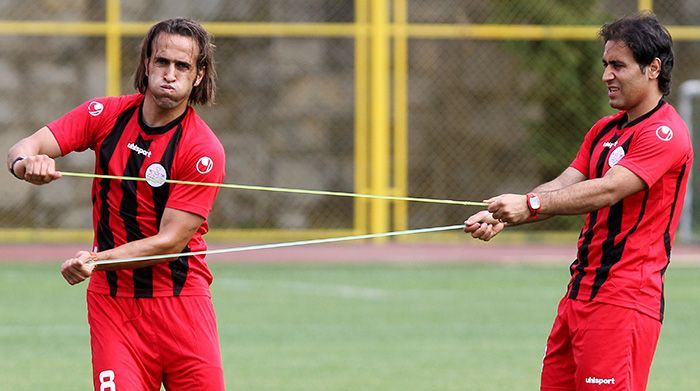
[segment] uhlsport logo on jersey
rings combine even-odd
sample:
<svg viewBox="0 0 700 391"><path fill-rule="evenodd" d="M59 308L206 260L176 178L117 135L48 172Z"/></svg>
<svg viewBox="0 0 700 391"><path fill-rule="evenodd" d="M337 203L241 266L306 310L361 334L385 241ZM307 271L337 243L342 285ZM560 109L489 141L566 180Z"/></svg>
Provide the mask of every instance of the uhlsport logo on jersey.
<svg viewBox="0 0 700 391"><path fill-rule="evenodd" d="M126 146L130 149L134 151L138 154L139 154L143 155L147 157L151 157L152 153L151 151L145 150L137 145L133 143L130 143Z"/></svg>
<svg viewBox="0 0 700 391"><path fill-rule="evenodd" d="M88 111L91 116L97 116L101 114L105 106L101 103L96 101L91 101L88 106Z"/></svg>
<svg viewBox="0 0 700 391"><path fill-rule="evenodd" d="M586 384L609 385L614 385L615 383L615 378L602 378L592 377L588 377L584 380Z"/></svg>
<svg viewBox="0 0 700 391"><path fill-rule="evenodd" d="M622 146L618 146L610 155L608 161L609 166L612 167L616 165L625 155L625 152Z"/></svg>
<svg viewBox="0 0 700 391"><path fill-rule="evenodd" d="M657 136L660 140L665 141L669 141L673 138L673 133L672 129L667 126L661 126L657 128L656 133Z"/></svg>
<svg viewBox="0 0 700 391"><path fill-rule="evenodd" d="M206 174L210 172L213 168L213 161L210 157L204 156L199 159L196 165L196 167L197 171L201 174Z"/></svg>
<svg viewBox="0 0 700 391"><path fill-rule="evenodd" d="M167 179L167 173L165 167L158 163L154 163L149 165L145 173L145 177L148 184L153 187L159 187L163 185Z"/></svg>

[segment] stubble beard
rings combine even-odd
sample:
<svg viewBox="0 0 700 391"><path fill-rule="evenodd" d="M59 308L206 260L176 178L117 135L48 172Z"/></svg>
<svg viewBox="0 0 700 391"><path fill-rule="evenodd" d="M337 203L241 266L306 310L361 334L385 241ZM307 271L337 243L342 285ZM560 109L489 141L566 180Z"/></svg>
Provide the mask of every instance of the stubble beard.
<svg viewBox="0 0 700 391"><path fill-rule="evenodd" d="M169 110L174 108L177 107L180 102L176 101L169 97L164 97L166 96L159 97L155 96L154 99L157 106L161 109L165 110Z"/></svg>

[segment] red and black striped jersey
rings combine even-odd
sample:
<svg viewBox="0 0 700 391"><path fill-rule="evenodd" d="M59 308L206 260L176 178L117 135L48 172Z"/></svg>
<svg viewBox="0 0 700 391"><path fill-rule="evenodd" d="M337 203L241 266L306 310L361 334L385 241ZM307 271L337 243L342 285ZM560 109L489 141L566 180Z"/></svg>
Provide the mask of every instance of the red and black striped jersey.
<svg viewBox="0 0 700 391"><path fill-rule="evenodd" d="M634 309L663 321L664 301L664 274L670 261L671 248L681 212L693 157L692 145L687 127L672 105L662 100L653 110L628 123L626 113L622 112L600 119L586 135L582 145L571 166L590 179L603 177L612 166L619 165L630 170L646 183L645 190L629 196L611 206L588 213L578 241L577 257L570 267L571 278L566 295L573 299L598 301Z"/></svg>
<svg viewBox="0 0 700 391"><path fill-rule="evenodd" d="M143 94L98 98L84 103L60 118L47 125L57 140L63 155L73 151L94 150L96 158L96 174L148 178L170 179L199 182L222 183L225 173L225 155L221 143L191 106L180 117L161 127L149 127L142 119ZM99 252L157 234L165 208L171 208L199 215L206 219L182 252L206 250L207 246L202 237L208 230L207 219L219 187L169 184L158 180L138 181L95 179L92 185L94 245ZM209 287L213 278L203 256L183 256L176 260L138 269L101 272L93 273L88 289L95 292L117 296L142 297L192 295L209 295Z"/></svg>

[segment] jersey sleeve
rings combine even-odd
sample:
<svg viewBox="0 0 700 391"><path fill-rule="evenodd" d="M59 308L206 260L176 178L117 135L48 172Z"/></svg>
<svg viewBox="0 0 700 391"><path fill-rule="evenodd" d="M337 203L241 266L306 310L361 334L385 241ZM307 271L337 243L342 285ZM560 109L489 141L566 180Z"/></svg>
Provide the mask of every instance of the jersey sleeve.
<svg viewBox="0 0 700 391"><path fill-rule="evenodd" d="M83 151L89 148L94 148L99 137L100 129L103 129L108 116L108 108L113 105L112 101L108 98L97 98L85 102L47 125L50 130L56 139L63 155L67 154L74 151Z"/></svg>
<svg viewBox="0 0 700 391"><path fill-rule="evenodd" d="M574 168L580 172L588 178L592 177L589 172L590 168L590 162L591 152L593 147L592 142L595 133L596 127L594 126L585 136L583 141L576 156L572 162L571 161L570 167Z"/></svg>
<svg viewBox="0 0 700 391"><path fill-rule="evenodd" d="M687 155L690 148L688 134L686 128L674 128L658 123L650 127L641 130L632 141L628 151L618 164L630 170L638 176L650 187L675 165L679 163Z"/></svg>
<svg viewBox="0 0 700 391"><path fill-rule="evenodd" d="M214 183L221 184L225 176L225 167L226 163L224 149L217 140L208 143L200 142L192 146L188 153L182 155L182 159L178 160L173 179L185 181ZM206 219L212 208L214 201L219 190L219 186L179 185L175 184L171 192L166 207L193 213Z"/></svg>

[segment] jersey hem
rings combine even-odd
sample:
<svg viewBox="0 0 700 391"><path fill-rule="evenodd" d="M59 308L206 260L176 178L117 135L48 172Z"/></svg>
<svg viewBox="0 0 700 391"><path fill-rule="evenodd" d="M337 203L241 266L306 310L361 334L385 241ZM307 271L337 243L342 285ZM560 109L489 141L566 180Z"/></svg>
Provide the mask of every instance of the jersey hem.
<svg viewBox="0 0 700 391"><path fill-rule="evenodd" d="M58 136L56 132L56 131L51 128L50 124L47 124L46 126L52 134L58 145L61 152L61 156L65 156L66 155L65 148L62 144L63 144L61 139Z"/></svg>
<svg viewBox="0 0 700 391"><path fill-rule="evenodd" d="M637 165L629 162L622 161L617 164L626 168L645 182L646 185L649 189L654 183L651 183L649 174L643 169Z"/></svg>
<svg viewBox="0 0 700 391"><path fill-rule="evenodd" d="M602 298L596 298L592 300L589 300L577 298L572 299L568 297L568 293L564 298L585 302L594 302L612 305L620 307L634 310L642 314L650 317L660 322L662 321L660 315L660 309L654 309L641 305L637 302L629 302L622 300L618 300Z"/></svg>
<svg viewBox="0 0 700 391"><path fill-rule="evenodd" d="M166 290L154 290L152 296L146 298L168 297L191 296L202 296L211 297L211 291L207 288L190 288L188 289L184 289L177 295L173 295L172 289ZM86 290L92 293L111 296L109 288L103 289L91 287ZM119 292L118 290L116 297L123 297L134 298L135 296L133 292Z"/></svg>
<svg viewBox="0 0 700 391"><path fill-rule="evenodd" d="M181 202L174 201L167 203L166 207L198 215L206 220L209 214L209 210L194 204L190 204Z"/></svg>

